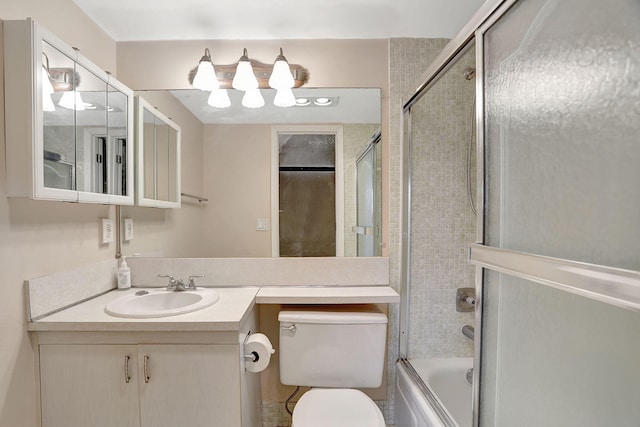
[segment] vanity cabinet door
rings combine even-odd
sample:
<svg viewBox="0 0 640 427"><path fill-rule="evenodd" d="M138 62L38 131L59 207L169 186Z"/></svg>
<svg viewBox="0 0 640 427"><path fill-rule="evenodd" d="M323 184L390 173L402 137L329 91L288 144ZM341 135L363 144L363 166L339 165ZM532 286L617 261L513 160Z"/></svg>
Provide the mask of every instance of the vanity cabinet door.
<svg viewBox="0 0 640 427"><path fill-rule="evenodd" d="M201 427L228 427L241 425L240 379L240 359L237 345L140 345L138 349L139 357L139 370L141 374L140 393L140 403L141 425L145 427L173 427L178 426Z"/></svg>
<svg viewBox="0 0 640 427"><path fill-rule="evenodd" d="M40 345L40 371L42 422L42 427L135 427L140 425L137 365L137 345Z"/></svg>

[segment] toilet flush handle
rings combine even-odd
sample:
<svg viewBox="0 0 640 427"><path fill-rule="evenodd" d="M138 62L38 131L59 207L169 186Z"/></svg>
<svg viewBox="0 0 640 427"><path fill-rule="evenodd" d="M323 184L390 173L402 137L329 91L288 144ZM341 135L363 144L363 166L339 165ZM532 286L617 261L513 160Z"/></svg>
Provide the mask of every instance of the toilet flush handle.
<svg viewBox="0 0 640 427"><path fill-rule="evenodd" d="M289 326L281 326L282 331L283 330L287 330L293 333L297 332L296 331L296 326L297 325L293 324Z"/></svg>

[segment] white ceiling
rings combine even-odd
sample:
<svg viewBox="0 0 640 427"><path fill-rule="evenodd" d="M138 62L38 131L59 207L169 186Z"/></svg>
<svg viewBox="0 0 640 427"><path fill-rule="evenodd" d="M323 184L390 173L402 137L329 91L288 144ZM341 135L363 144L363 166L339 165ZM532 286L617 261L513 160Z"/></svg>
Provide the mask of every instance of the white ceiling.
<svg viewBox="0 0 640 427"><path fill-rule="evenodd" d="M403 37L452 38L471 17L484 0L235 0L229 1L207 0L72 0L115 41L236 39L241 40L280 39L355 39Z"/></svg>

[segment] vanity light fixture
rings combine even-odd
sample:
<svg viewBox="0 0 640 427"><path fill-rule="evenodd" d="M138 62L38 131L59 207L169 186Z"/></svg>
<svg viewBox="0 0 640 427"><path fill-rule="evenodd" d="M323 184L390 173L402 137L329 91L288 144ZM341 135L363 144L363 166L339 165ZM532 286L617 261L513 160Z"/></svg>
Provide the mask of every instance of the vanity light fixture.
<svg viewBox="0 0 640 427"><path fill-rule="evenodd" d="M274 105L280 107L290 107L296 105L296 99L293 93L291 88L278 88L274 100Z"/></svg>
<svg viewBox="0 0 640 427"><path fill-rule="evenodd" d="M228 94L227 89L213 89L208 98L208 105L213 107L222 109L227 108L231 106L231 102Z"/></svg>
<svg viewBox="0 0 640 427"><path fill-rule="evenodd" d="M276 57L271 75L268 82L270 87L278 90L283 89L290 89L294 87L295 82L287 60L283 53L282 47L280 49L280 54Z"/></svg>
<svg viewBox="0 0 640 427"><path fill-rule="evenodd" d="M244 48L243 54L238 61L236 71L232 81L232 87L237 90L246 91L259 88L259 84L248 56L247 49Z"/></svg>
<svg viewBox="0 0 640 427"><path fill-rule="evenodd" d="M228 65L213 65L209 51L205 48L205 54L201 59L198 66L190 71L188 78L194 88L211 91L207 103L214 108L228 108L231 104L226 90L231 88L245 92L242 101L242 105L248 108L258 108L264 106L264 99L259 89L273 88L277 91L274 100L274 105L282 107L288 107L296 105L295 98L291 89L306 84L309 75L307 70L302 66L288 63L280 47L280 53L276 58L273 64L266 64L249 58L245 47L243 53L237 63ZM212 70L218 86L213 89L201 83L200 74L201 68L211 75Z"/></svg>
<svg viewBox="0 0 640 427"><path fill-rule="evenodd" d="M211 58L209 49L205 47L205 54L201 58L197 67L197 70L192 83L193 87L198 89L211 91L219 88L219 84Z"/></svg>
<svg viewBox="0 0 640 427"><path fill-rule="evenodd" d="M85 110L85 104L81 97L80 92L74 90L72 91L68 91L64 92L58 104L60 106L66 109L78 111L82 111Z"/></svg>
<svg viewBox="0 0 640 427"><path fill-rule="evenodd" d="M247 108L259 108L265 105L265 102L259 89L255 87L255 89L246 90L242 100L242 105Z"/></svg>

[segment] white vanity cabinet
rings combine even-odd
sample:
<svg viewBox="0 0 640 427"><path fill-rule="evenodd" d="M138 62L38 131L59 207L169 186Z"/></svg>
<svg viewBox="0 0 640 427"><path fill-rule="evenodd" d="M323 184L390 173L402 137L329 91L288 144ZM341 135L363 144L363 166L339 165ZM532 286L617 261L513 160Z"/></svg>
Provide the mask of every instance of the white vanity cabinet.
<svg viewBox="0 0 640 427"><path fill-rule="evenodd" d="M76 426L109 427L115 426L170 427L182 425L191 427L218 426L223 427L247 425L242 423L241 406L241 363L238 345L147 344L133 345L46 344L40 346L40 367L42 427Z"/></svg>
<svg viewBox="0 0 640 427"><path fill-rule="evenodd" d="M131 205L134 201L133 188L133 92L70 46L66 44L31 20L4 20L4 68L7 195L11 197L23 197L39 200L59 200L76 202Z"/></svg>

